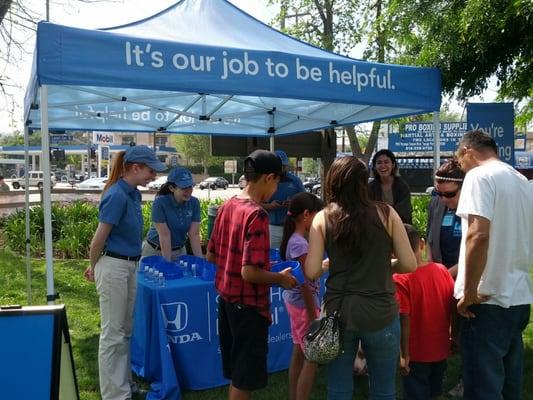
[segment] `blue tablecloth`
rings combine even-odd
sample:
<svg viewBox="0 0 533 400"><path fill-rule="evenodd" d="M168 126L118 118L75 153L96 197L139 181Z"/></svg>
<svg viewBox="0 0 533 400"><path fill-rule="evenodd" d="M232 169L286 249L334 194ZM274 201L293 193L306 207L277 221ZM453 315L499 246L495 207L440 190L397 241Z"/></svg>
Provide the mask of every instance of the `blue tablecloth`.
<svg viewBox="0 0 533 400"><path fill-rule="evenodd" d="M186 277L181 279L167 281L165 287L159 287L145 280L139 273L137 295L135 309L133 334L131 342L132 366L135 373L151 382L151 390L145 399L149 400L162 399L175 400L181 398L181 388L199 390L224 385L230 383L222 377L217 321L218 299L213 282L204 281L199 278ZM268 371L273 372L288 368L292 350L292 340L288 315L282 297L282 287L271 287L272 324L269 331Z"/></svg>

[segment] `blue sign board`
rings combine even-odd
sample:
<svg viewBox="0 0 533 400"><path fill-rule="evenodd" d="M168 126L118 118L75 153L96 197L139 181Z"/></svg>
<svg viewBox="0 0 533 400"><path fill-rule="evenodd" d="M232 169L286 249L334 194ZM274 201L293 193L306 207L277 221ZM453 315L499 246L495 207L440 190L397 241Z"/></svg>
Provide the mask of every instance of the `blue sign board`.
<svg viewBox="0 0 533 400"><path fill-rule="evenodd" d="M405 124L405 129L403 133L389 133L388 140L388 149L394 152L434 152L434 126L432 122L415 122ZM441 122L440 129L440 151L454 152L456 150L458 141L466 131L467 126L467 122Z"/></svg>
<svg viewBox="0 0 533 400"><path fill-rule="evenodd" d="M501 160L506 162L513 166L515 165L514 158L514 107L512 103L467 103L467 122L469 130L481 130L492 136L497 143L499 156Z"/></svg>

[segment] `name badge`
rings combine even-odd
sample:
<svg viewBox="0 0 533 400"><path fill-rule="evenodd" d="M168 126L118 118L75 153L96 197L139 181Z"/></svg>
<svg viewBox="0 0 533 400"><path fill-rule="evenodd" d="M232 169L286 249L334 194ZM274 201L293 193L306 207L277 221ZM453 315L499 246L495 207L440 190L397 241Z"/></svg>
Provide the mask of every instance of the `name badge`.
<svg viewBox="0 0 533 400"><path fill-rule="evenodd" d="M442 222L442 226L445 227L452 227L454 223L454 218L453 214L448 214L445 214Z"/></svg>

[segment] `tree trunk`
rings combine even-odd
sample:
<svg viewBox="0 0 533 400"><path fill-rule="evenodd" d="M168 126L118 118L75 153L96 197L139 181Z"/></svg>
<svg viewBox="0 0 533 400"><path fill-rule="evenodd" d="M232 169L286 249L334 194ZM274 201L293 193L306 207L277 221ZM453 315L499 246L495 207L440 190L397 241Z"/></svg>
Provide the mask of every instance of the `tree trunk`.
<svg viewBox="0 0 533 400"><path fill-rule="evenodd" d="M324 200L325 188L325 178L333 162L336 157L336 131L332 128L328 128L323 130L321 134L321 161L322 165L321 178L322 185L321 196Z"/></svg>

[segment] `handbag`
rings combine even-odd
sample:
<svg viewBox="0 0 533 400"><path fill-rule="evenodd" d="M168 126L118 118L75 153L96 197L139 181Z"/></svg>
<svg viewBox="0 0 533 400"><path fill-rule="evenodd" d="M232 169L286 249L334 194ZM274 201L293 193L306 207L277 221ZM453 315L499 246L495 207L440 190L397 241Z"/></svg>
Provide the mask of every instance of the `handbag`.
<svg viewBox="0 0 533 400"><path fill-rule="evenodd" d="M339 316L339 312L335 311L332 315L328 315L314 320L310 325L308 331L303 339L304 345L304 354L306 359L312 362L320 364L325 364L335 359L342 351Z"/></svg>

